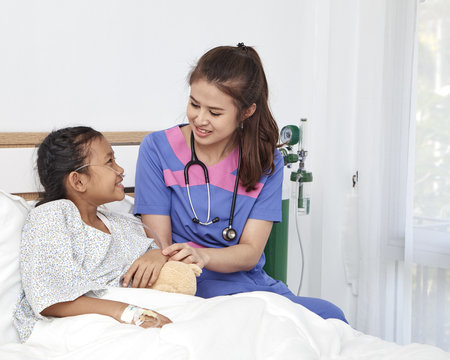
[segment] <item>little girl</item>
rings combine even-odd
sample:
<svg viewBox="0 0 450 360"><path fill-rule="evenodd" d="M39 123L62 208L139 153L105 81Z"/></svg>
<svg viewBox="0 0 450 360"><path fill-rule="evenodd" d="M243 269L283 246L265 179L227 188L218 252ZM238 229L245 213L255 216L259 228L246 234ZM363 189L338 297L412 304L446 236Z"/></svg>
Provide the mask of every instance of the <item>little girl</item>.
<svg viewBox="0 0 450 360"><path fill-rule="evenodd" d="M124 276L129 268L133 268L132 287L145 287L155 281L163 264L167 261L152 239L148 238L139 224L126 217L102 212L98 207L103 204L124 199L123 170L115 161L113 149L101 133L88 127L71 127L52 132L44 140L38 150L37 165L40 181L44 189L41 199L30 213L24 226L21 248L20 261L23 290L14 315L15 324L22 342L28 339L36 322L48 316L62 317L93 313L111 316L118 321L145 327L161 327L171 321L163 315L125 303L97 298L102 295L107 287L114 286L127 286L130 282L129 275Z"/></svg>

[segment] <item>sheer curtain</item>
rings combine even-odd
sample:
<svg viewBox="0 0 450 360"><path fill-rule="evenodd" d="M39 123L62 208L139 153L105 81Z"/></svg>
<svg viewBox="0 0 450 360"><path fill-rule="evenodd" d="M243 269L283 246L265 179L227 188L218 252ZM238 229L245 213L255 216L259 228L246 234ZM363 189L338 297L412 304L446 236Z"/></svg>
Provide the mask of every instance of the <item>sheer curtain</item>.
<svg viewBox="0 0 450 360"><path fill-rule="evenodd" d="M448 231L448 223L439 223L441 233L429 233L438 225L418 227L414 222L414 203L416 82L415 64L416 39L418 0L319 0L316 4L317 27L314 32L317 43L314 58L318 66L315 70L316 80L312 87L314 102L313 119L320 125L315 125L311 149L315 177L314 192L316 207L312 216L312 240L310 247L316 261L310 266L309 282L313 284L305 294L326 298L344 308L352 325L361 331L400 343L418 341L438 344L434 338L430 340L431 327L440 328L447 339L449 330L441 313L428 311L432 308L450 307L448 290L444 293L438 284L448 284L449 272L433 269L429 265L449 266L448 251L436 246L445 242L441 231L444 225ZM358 171L358 185L352 189L350 177ZM339 293L338 287L346 289L346 294Z"/></svg>
<svg viewBox="0 0 450 360"><path fill-rule="evenodd" d="M317 0L316 4L314 36L316 45L313 53L315 77L311 85L313 96L313 110L311 116L311 163L314 176L312 195L314 203L311 207L311 240L307 243L305 291L301 295L322 297L335 303L343 309L351 325L364 332L394 341L394 323L397 292L395 287L398 270L398 260L403 260L406 208L407 160L408 149L412 62L415 10L414 2L407 0ZM358 172L358 184L353 188L352 177Z"/></svg>
<svg viewBox="0 0 450 360"><path fill-rule="evenodd" d="M450 231L450 165L450 48L442 48L443 43L449 44L450 18L448 1L434 0L419 1L398 0L394 1L358 1L355 100L355 140L356 162L359 180L355 194L357 219L355 223L359 253L344 258L347 279L355 295L355 311L354 326L362 331L401 343L414 341L432 344L450 351ZM422 93L428 83L432 94ZM425 69L424 58L433 65ZM437 52L433 56L426 50ZM343 245L350 241L344 238Z"/></svg>
<svg viewBox="0 0 450 360"><path fill-rule="evenodd" d="M358 168L359 172L358 235L361 250L360 259L359 293L357 301L357 327L372 334L392 340L400 340L395 332L399 318L398 305L408 288L409 281L401 281L405 263L404 240L407 227L407 182L409 151L412 88L416 1L400 0L371 3L363 2L359 32L363 35L373 33L373 22L366 21L365 17L374 13L379 16L377 20L379 30L372 39L363 39L360 43L360 59L358 69L357 129Z"/></svg>
<svg viewBox="0 0 450 360"><path fill-rule="evenodd" d="M430 104L430 99L417 101L420 76L416 71L420 54L417 44L421 7L439 0L317 0L314 4L314 26L311 31L315 45L311 52L311 72L310 151L308 163L313 173L311 216L307 219L310 232L305 238L305 281L301 295L322 297L335 303L343 309L351 325L363 332L401 343L415 341L437 345L448 351L450 338L450 206L450 139L442 137L446 132L450 138L450 115L442 115L442 108L450 109L450 58L450 50L441 51L433 66L441 69L440 75L433 75L433 91L441 97L442 103L431 102L441 118L440 125L431 126L431 133L421 132L426 114L421 108L421 103ZM450 45L450 15L439 23L425 25ZM429 210L429 198L442 198L440 210ZM434 164L440 172L432 171L433 179L420 163ZM357 185L352 188L352 177L358 173ZM420 149L415 137L424 143L426 149ZM427 32L426 38L436 45L435 39ZM420 115L416 126L416 106ZM424 190L424 194L418 195L417 189ZM432 157L423 158L425 153Z"/></svg>

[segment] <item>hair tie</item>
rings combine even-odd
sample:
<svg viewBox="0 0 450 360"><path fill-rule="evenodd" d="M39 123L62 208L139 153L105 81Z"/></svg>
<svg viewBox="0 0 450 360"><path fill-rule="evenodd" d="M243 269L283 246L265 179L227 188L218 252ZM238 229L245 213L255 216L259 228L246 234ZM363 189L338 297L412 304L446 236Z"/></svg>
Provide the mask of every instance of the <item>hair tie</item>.
<svg viewBox="0 0 450 360"><path fill-rule="evenodd" d="M248 51L248 49L246 45L242 42L241 42L237 44L237 47L242 49L243 50L247 53Z"/></svg>

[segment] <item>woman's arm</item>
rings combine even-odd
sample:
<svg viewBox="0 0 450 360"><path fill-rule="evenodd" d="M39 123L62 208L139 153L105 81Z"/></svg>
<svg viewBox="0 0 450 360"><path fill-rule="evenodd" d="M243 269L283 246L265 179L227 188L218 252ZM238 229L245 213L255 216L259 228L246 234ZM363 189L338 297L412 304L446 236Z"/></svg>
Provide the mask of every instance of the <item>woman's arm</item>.
<svg viewBox="0 0 450 360"><path fill-rule="evenodd" d="M171 220L169 215L156 215L142 214L141 217L142 222L147 226L154 232L155 232L160 242L161 249L165 249L167 247L172 244L172 235ZM154 238L154 236L149 229L145 229L146 233L148 237Z"/></svg>
<svg viewBox="0 0 450 360"><path fill-rule="evenodd" d="M215 248L193 248L186 244L182 243L174 244L163 250L162 254L170 256L170 260L176 260L190 263L194 263L213 271L225 273L240 271L248 271L254 268L258 262L266 245L272 226L273 222L253 219L248 219L245 226L239 242L237 245L219 249Z"/></svg>
<svg viewBox="0 0 450 360"><path fill-rule="evenodd" d="M85 314L97 314L109 316L120 322L123 311L127 308L128 304L123 302L87 297L89 296L81 296L73 301L57 303L48 307L41 312L42 316L62 317L73 316ZM157 313L159 320L157 327L161 327L166 324L171 322L171 320L164 316ZM152 326L151 322L145 322L140 325L143 327L150 327Z"/></svg>

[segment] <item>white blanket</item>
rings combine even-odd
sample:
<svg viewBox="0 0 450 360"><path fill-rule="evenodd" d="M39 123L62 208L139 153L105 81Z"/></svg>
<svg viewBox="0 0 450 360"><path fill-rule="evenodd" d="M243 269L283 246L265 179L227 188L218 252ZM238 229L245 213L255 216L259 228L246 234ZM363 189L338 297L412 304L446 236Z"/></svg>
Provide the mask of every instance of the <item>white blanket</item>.
<svg viewBox="0 0 450 360"><path fill-rule="evenodd" d="M126 302L155 310L171 318L173 323L165 326L161 329L145 329L132 325L121 324L109 317L98 315L84 315L39 322L26 344L8 344L0 347L0 359L43 359L106 359L110 360L141 359L189 359L193 360L212 359L216 360L255 359L405 359L450 359L450 354L431 346L416 344L401 346L358 332L339 320L324 320L308 310L279 295L263 292L248 293L207 299L183 295L166 293L153 290L113 288L103 298Z"/></svg>

